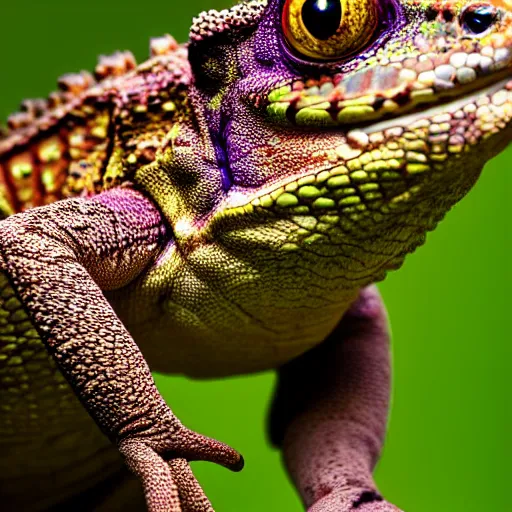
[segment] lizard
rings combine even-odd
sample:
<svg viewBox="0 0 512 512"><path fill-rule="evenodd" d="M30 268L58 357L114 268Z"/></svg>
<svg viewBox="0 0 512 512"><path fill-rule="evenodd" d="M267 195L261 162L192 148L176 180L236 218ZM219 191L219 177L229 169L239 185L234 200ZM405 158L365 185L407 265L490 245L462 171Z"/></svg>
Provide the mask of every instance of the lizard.
<svg viewBox="0 0 512 512"><path fill-rule="evenodd" d="M169 35L151 41L151 58L138 66L129 51L101 58L95 72L66 75L59 80L60 91L43 100L25 101L21 112L11 116L0 142L0 265L1 494L4 510L113 510L202 511L213 510L187 463L202 458L239 471L244 460L234 449L183 427L157 392L149 369L206 378L278 369L279 381L270 416L271 439L280 448L291 476L309 512L393 512L399 510L380 496L371 476L384 438L389 397L388 335L384 307L373 285L424 242L425 236L474 185L485 163L510 142L512 102L511 60L512 18L508 1L326 0L249 0L225 11L207 11L194 20L187 45L178 45ZM142 482L130 477L123 464Z"/></svg>

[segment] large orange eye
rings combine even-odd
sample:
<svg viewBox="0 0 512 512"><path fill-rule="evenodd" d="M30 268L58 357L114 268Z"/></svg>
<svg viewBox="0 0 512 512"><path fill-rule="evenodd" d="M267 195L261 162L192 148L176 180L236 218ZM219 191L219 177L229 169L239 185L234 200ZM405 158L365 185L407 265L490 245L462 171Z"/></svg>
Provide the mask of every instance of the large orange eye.
<svg viewBox="0 0 512 512"><path fill-rule="evenodd" d="M326 60L337 59L355 52L366 44L376 29L378 18L376 0L287 0L283 10L283 27L285 35L290 45L301 54L312 58Z"/></svg>

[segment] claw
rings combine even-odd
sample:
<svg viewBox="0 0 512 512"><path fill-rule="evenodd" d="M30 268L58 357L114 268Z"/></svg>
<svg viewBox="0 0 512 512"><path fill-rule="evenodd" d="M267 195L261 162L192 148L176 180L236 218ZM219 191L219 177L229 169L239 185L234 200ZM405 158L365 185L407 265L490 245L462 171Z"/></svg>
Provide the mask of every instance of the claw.
<svg viewBox="0 0 512 512"><path fill-rule="evenodd" d="M180 434L180 447L179 454L189 460L202 460L216 463L236 472L240 471L244 465L244 459L238 452L229 446L216 440L202 435L188 429L184 429Z"/></svg>

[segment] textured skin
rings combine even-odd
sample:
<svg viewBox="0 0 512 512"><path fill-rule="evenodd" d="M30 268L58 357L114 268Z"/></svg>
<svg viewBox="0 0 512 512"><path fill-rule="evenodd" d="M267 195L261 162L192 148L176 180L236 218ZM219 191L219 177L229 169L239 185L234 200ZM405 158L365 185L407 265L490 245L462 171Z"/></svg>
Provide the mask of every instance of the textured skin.
<svg viewBox="0 0 512 512"><path fill-rule="evenodd" d="M7 311L21 301L44 341L48 350L97 424L118 446L130 469L140 477L148 497L148 510L153 511L176 508L180 501L169 465L157 455L170 452L188 459L209 459L234 468L241 464L239 455L218 443L191 432L181 425L168 408L156 389L148 367L141 353L102 295L100 288L118 287L132 280L151 260L166 234L159 214L147 200L130 190L114 190L88 202L77 199L53 204L45 210L30 210L23 216L12 216L2 224L2 252L0 270L19 296L5 302L4 307ZM24 340L15 336L14 344L22 345ZM43 222L45 228L42 234L40 227ZM34 400L36 406L42 405Z"/></svg>
<svg viewBox="0 0 512 512"><path fill-rule="evenodd" d="M225 11L204 13L194 21L188 46L179 46L169 35L151 42L151 59L137 66L129 51L101 58L93 76L85 72L60 78L60 91L43 100L25 102L22 112L9 117L9 131L0 139L0 217L7 217L0 224L0 442L1 446L0 487L7 510L44 510L53 505L99 510L140 509L140 487L124 473L119 456L106 439L116 444L128 467L142 483L149 511L211 511L211 507L186 462L201 458L238 470L244 461L233 449L188 430L176 418L156 390L148 368L206 378L279 368L280 378L270 424L274 443L283 447L284 459L307 508L315 512L389 512L398 510L381 499L370 476L384 438L389 392L388 338L383 307L370 284L381 279L424 241L425 235L475 183L485 162L509 144L512 128L512 15L507 1L494 1L492 26L480 35L470 34L464 20L472 2L361 1L359 8L374 8L379 24L362 49L333 60L312 60L289 45L287 12L281 0L254 0ZM315 51L333 52L331 41L315 42ZM117 491L104 492L115 481ZM337 57L344 43L336 41Z"/></svg>
<svg viewBox="0 0 512 512"><path fill-rule="evenodd" d="M337 327L322 345L282 367L270 418L270 429L273 442L278 445L283 444L283 455L291 476L310 512L330 512L360 509L365 502L374 504L368 509L377 512L391 512L399 510L383 501L372 480L372 471L378 459L381 445L384 439L389 401L390 370L389 363L389 339L385 309L375 287L365 288Z"/></svg>

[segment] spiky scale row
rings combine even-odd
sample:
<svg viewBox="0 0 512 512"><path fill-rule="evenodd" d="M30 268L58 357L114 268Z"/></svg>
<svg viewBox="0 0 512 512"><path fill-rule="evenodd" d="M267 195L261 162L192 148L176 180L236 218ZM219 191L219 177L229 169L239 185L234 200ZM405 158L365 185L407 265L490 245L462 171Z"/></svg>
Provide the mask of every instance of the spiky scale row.
<svg viewBox="0 0 512 512"><path fill-rule="evenodd" d="M144 123L158 123L162 118L167 128L167 119L175 114L177 99L172 99L174 84L185 80L179 64L186 56L170 34L150 41L150 53L152 58L137 69L136 61L131 52L116 52L112 55L100 56L93 75L87 71L65 74L58 79L59 91L51 93L46 99L24 100L19 111L8 118L8 129L0 132L0 218L21 210L48 203L64 197L93 193L120 183L125 177L125 169L152 160L157 144L148 144L148 140L134 142L126 133L134 133ZM110 135L119 136L131 150L126 162L114 162L106 169L109 158L109 140ZM144 77L149 74L161 77L155 81L156 99L144 81ZM110 133L114 114L118 114L122 124L118 134ZM125 99L120 101L119 92L122 88L126 93ZM178 101L185 101L182 94Z"/></svg>

